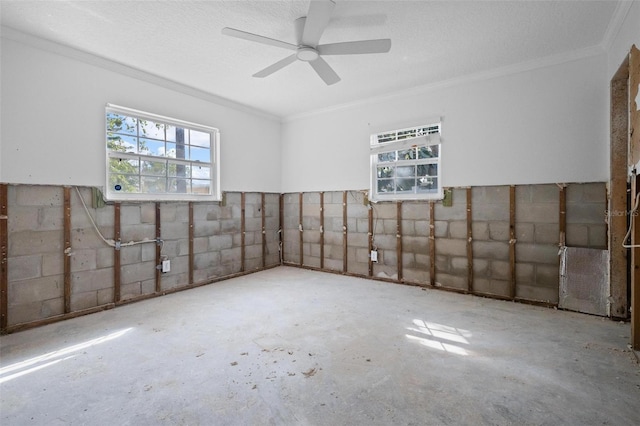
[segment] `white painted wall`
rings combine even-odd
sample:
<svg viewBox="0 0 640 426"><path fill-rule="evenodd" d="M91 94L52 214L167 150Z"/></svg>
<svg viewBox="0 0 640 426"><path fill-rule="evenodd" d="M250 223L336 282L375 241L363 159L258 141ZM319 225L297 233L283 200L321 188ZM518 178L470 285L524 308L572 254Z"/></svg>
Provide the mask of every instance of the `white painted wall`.
<svg viewBox="0 0 640 426"><path fill-rule="evenodd" d="M412 93L374 100L305 117L292 118L283 124L282 155L282 192L328 190L367 189L369 185L369 140L370 128L415 119L417 125L422 117L443 116L442 170L444 186L463 186L608 181L608 109L607 54L599 54L559 64L498 77L479 79L431 89L418 89Z"/></svg>
<svg viewBox="0 0 640 426"><path fill-rule="evenodd" d="M105 171L104 107L106 102L220 128L221 134L221 190L280 192L280 144L281 124L279 120L231 106L218 104L89 63L84 60L73 59L69 50L63 50L63 55L36 47L31 43L3 37L1 48L2 73L1 80L0 181L10 183L103 186Z"/></svg>
<svg viewBox="0 0 640 426"><path fill-rule="evenodd" d="M610 81L628 55L631 47L634 43L640 50L640 1L632 1L629 9L620 29L611 41L611 45L608 50L608 75Z"/></svg>

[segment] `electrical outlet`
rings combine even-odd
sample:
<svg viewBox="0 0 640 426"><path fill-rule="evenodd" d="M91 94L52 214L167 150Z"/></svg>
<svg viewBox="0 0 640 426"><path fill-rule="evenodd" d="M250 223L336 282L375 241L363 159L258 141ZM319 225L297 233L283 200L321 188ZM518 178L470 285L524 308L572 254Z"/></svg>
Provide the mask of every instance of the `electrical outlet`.
<svg viewBox="0 0 640 426"><path fill-rule="evenodd" d="M372 250L370 255L371 259L372 262L376 262L377 264L378 258L378 254L376 250Z"/></svg>
<svg viewBox="0 0 640 426"><path fill-rule="evenodd" d="M170 260L163 260L162 263L162 272L165 273L169 272L170 270Z"/></svg>

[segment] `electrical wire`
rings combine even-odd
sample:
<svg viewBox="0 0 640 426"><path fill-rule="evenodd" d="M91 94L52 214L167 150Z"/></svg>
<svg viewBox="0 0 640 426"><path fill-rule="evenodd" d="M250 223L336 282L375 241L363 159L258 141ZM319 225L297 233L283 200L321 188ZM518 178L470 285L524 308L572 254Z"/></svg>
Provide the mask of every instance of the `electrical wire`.
<svg viewBox="0 0 640 426"><path fill-rule="evenodd" d="M636 196L634 206L630 213L630 222L628 230L623 240L622 245L623 248L639 248L640 246L640 245L632 245L634 244L627 245L626 242L627 240L630 236L633 226L634 219L636 215L639 206L640 198L640 194L639 192Z"/></svg>
<svg viewBox="0 0 640 426"><path fill-rule="evenodd" d="M106 239L101 232L97 226L93 218L90 213L88 208L82 196L78 187L76 186L75 188L79 198L90 221L94 229L103 242L109 246L118 249L122 247L134 246L135 245L147 243L157 243L161 245L160 253L162 256L162 250L165 242L161 239L149 239L145 238L144 240L136 241L130 241L126 243L121 243L116 241L112 239Z"/></svg>

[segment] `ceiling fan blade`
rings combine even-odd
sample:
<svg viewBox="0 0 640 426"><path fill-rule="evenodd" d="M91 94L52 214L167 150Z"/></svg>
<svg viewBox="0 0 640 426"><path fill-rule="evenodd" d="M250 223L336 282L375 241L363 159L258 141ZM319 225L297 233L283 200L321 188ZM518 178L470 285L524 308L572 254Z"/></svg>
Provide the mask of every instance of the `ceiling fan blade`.
<svg viewBox="0 0 640 426"><path fill-rule="evenodd" d="M291 50L296 50L297 46L289 43L274 39L239 30L231 28L226 27L222 29L222 34L238 38L260 43L273 46L279 47Z"/></svg>
<svg viewBox="0 0 640 426"><path fill-rule="evenodd" d="M315 60L310 62L309 63L326 84L329 85L335 84L341 80L340 78L327 62L320 57Z"/></svg>
<svg viewBox="0 0 640 426"><path fill-rule="evenodd" d="M369 40L344 42L320 45L316 48L320 55L335 55L358 54L384 53L389 52L391 45L391 39L377 39L375 40Z"/></svg>
<svg viewBox="0 0 640 426"><path fill-rule="evenodd" d="M321 1L311 1L304 28L301 41L303 45L314 47L318 44L321 37L330 19L335 3L333 0L323 0Z"/></svg>
<svg viewBox="0 0 640 426"><path fill-rule="evenodd" d="M252 75L254 77L263 78L268 76L279 70L296 61L296 56L297 55L293 54L277 62L258 72Z"/></svg>

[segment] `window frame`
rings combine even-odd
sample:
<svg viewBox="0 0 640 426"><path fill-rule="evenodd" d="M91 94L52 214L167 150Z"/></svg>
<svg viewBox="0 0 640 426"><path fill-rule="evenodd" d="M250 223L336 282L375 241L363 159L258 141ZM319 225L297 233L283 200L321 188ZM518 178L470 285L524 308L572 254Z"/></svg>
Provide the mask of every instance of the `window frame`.
<svg viewBox="0 0 640 426"><path fill-rule="evenodd" d="M104 197L109 201L221 201L220 178L220 130L213 127L164 116L121 106L112 104L106 104L104 114L105 174ZM205 163L195 160L145 154L141 153L120 152L109 149L108 140L108 127L107 116L111 113L157 123L210 134L210 163ZM111 187L110 178L111 174L109 161L113 158L142 161L167 161L167 165L174 164L188 166L192 168L199 165L210 167L209 179L201 179L209 182L210 191L206 194L166 192L151 193L151 192L140 193L120 192ZM142 139L141 135L137 133L133 138ZM138 168L138 175L141 179L143 175ZM165 135L164 143L168 143ZM190 177L189 182L194 178Z"/></svg>
<svg viewBox="0 0 640 426"><path fill-rule="evenodd" d="M426 120L419 120L430 124L407 125L393 129L373 132L370 136L370 180L369 199L373 202L409 200L440 200L444 198L444 188L442 184L442 172L441 168L442 160L442 118ZM378 192L378 165L386 163L391 164L395 167L424 165L435 164L437 169L436 178L437 183L435 191L429 192L388 192ZM399 161L397 157L394 161L384 162L379 160L379 154L412 149L426 148L437 145L438 154L437 158L418 158ZM427 128L437 127L437 132L397 140L398 133ZM383 142L379 142L379 136L396 133L396 140Z"/></svg>

